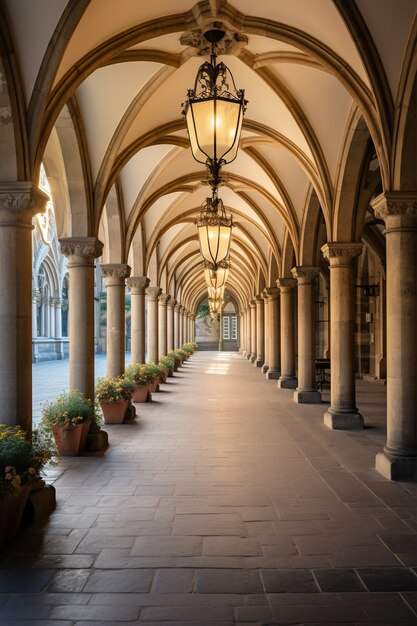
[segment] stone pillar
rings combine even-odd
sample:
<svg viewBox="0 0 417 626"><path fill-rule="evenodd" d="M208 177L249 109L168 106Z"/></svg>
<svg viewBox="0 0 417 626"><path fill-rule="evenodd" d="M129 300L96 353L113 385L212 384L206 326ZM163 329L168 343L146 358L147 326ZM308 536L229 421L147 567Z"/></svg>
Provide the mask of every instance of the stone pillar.
<svg viewBox="0 0 417 626"><path fill-rule="evenodd" d="M139 277L131 277L127 279L127 283L131 296L131 363L145 363L145 333L146 329L145 318L145 290L149 285L150 280L146 277L143 276Z"/></svg>
<svg viewBox="0 0 417 626"><path fill-rule="evenodd" d="M94 398L94 281L95 259L102 254L103 244L94 237L73 237L60 239L61 251L68 259L69 279L69 337L70 341L69 358L70 391L79 390L88 398Z"/></svg>
<svg viewBox="0 0 417 626"><path fill-rule="evenodd" d="M262 367L262 373L265 375L269 368L269 337L270 333L269 324L269 303L267 294L266 289L262 292L261 296L263 300L264 316L264 363Z"/></svg>
<svg viewBox="0 0 417 626"><path fill-rule="evenodd" d="M355 319L355 259L361 252L362 244L353 242L333 242L322 247L323 254L330 264L330 348L331 370L331 398L330 407L324 416L324 423L332 429L354 429L363 428L363 419L355 405L355 365L354 361L355 353L354 333Z"/></svg>
<svg viewBox="0 0 417 626"><path fill-rule="evenodd" d="M240 321L240 325L239 346L239 351L243 356L245 355L246 341L245 335L246 333L246 327L245 312L244 310L240 310L240 315L239 313Z"/></svg>
<svg viewBox="0 0 417 626"><path fill-rule="evenodd" d="M187 340L187 325L188 315L188 311L185 307L183 311L182 324L182 339L181 348Z"/></svg>
<svg viewBox="0 0 417 626"><path fill-rule="evenodd" d="M297 386L297 380L295 374L295 346L294 323L294 288L296 281L292 278L281 278L276 281L280 291L280 316L281 326L280 330L281 342L281 372L278 384L278 388L295 389Z"/></svg>
<svg viewBox="0 0 417 626"><path fill-rule="evenodd" d="M266 352L268 347L268 355L269 367L266 373L266 378L276 380L280 377L280 334L279 295L279 289L275 288L267 288L265 291L268 298L269 324L268 325L269 329L268 340L265 349Z"/></svg>
<svg viewBox="0 0 417 626"><path fill-rule="evenodd" d="M257 354L257 347L256 326L257 328L256 319L256 300L254 299L250 301L250 315L251 337L251 352L250 359L251 363L255 363Z"/></svg>
<svg viewBox="0 0 417 626"><path fill-rule="evenodd" d="M256 307L256 359L254 363L255 367L262 367L264 363L264 303L263 299L261 295L257 295L255 299Z"/></svg>
<svg viewBox="0 0 417 626"><path fill-rule="evenodd" d="M107 320L106 333L107 355L107 368L106 372L108 377L117 377L124 373L125 365L125 279L129 276L131 268L125 264L103 264L101 267L102 276L106 279L107 299Z"/></svg>
<svg viewBox="0 0 417 626"><path fill-rule="evenodd" d="M167 351L167 304L171 297L169 294L160 294L158 301L159 327L158 355L166 355Z"/></svg>
<svg viewBox="0 0 417 626"><path fill-rule="evenodd" d="M55 336L55 313L54 298L50 296L49 301L49 308L48 306L49 313L48 317L49 319L48 336L52 338L56 337Z"/></svg>
<svg viewBox="0 0 417 626"><path fill-rule="evenodd" d="M167 303L167 351L175 349L175 331L174 333L175 325L174 317L175 311L175 307L178 301L170 299Z"/></svg>
<svg viewBox="0 0 417 626"><path fill-rule="evenodd" d="M386 300L387 330L387 442L383 452L378 453L376 459L376 468L387 478L393 480L417 480L417 194L402 192L386 192L377 197L372 203L376 216L384 220L386 228Z"/></svg>
<svg viewBox="0 0 417 626"><path fill-rule="evenodd" d="M218 349L219 351L223 351L224 346L223 327L223 315L221 311L220 311L218 315L219 319L219 338Z"/></svg>
<svg viewBox="0 0 417 626"><path fill-rule="evenodd" d="M49 198L43 192L30 182L20 182L0 183L0 366L0 423L11 425L19 425L30 434L32 426L32 250L32 216L44 209Z"/></svg>
<svg viewBox="0 0 417 626"><path fill-rule="evenodd" d="M246 356L249 361L251 357L251 348L252 344L251 331L251 310L250 303L248 303L248 305L246 309Z"/></svg>
<svg viewBox="0 0 417 626"><path fill-rule="evenodd" d="M146 288L147 300L147 362L158 362L158 299L161 292L161 287L156 286Z"/></svg>
<svg viewBox="0 0 417 626"><path fill-rule="evenodd" d="M38 336L37 317L37 308L41 303L41 296L40 291L36 289L32 289L32 337L35 338Z"/></svg>
<svg viewBox="0 0 417 626"><path fill-rule="evenodd" d="M181 317L181 312L182 306L178 301L174 309L174 337L175 349L178 349L180 346L180 339Z"/></svg>
<svg viewBox="0 0 417 626"><path fill-rule="evenodd" d="M56 356L57 360L62 360L63 356L63 352L62 343L60 340L62 337L62 300L59 298L54 298L54 305L55 327L55 337L58 341L56 342L55 347Z"/></svg>
<svg viewBox="0 0 417 626"><path fill-rule="evenodd" d="M294 395L294 401L301 403L321 403L321 394L317 391L316 382L316 370L315 366L316 356L316 332L314 298L314 281L319 273L319 267L303 267L299 266L292 269L292 273L297 282L298 310L298 385Z"/></svg>

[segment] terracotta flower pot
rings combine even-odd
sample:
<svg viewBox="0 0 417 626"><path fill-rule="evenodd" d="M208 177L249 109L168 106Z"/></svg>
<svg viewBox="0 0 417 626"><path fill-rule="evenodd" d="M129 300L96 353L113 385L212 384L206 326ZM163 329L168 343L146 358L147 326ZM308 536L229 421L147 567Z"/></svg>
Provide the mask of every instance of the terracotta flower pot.
<svg viewBox="0 0 417 626"><path fill-rule="evenodd" d="M103 413L105 424L122 424L124 420L129 401L124 399L116 402L111 403L99 402Z"/></svg>
<svg viewBox="0 0 417 626"><path fill-rule="evenodd" d="M53 425L51 427L60 456L76 456L81 454L84 450L91 422L91 419L79 424L73 429L69 431L65 431L59 426Z"/></svg>
<svg viewBox="0 0 417 626"><path fill-rule="evenodd" d="M166 383L167 378L168 374L166 371L165 373L160 375L159 378L159 383L164 384L162 383Z"/></svg>
<svg viewBox="0 0 417 626"><path fill-rule="evenodd" d="M147 401L147 398L149 390L149 385L144 385L142 386L138 386L134 392L132 398L132 402L137 403L142 403Z"/></svg>
<svg viewBox="0 0 417 626"><path fill-rule="evenodd" d="M149 391L152 393L157 392L159 389L158 383L158 379L157 378L151 383L150 383L149 387Z"/></svg>
<svg viewBox="0 0 417 626"><path fill-rule="evenodd" d="M1 549L10 543L17 534L23 513L30 491L30 485L24 485L19 495L16 497L9 495L6 496L0 500L0 549Z"/></svg>

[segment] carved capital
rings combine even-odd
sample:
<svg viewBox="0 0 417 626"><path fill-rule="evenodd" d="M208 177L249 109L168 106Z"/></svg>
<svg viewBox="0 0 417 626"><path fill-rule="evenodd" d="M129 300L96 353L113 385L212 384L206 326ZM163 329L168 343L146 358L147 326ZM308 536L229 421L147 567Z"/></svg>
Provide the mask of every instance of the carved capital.
<svg viewBox="0 0 417 626"><path fill-rule="evenodd" d="M171 298L168 302L167 305L168 309L175 309L176 304L177 306L177 302L176 300Z"/></svg>
<svg viewBox="0 0 417 626"><path fill-rule="evenodd" d="M62 302L60 298L54 297L50 297L49 300L49 304L55 308L61 308Z"/></svg>
<svg viewBox="0 0 417 626"><path fill-rule="evenodd" d="M268 298L268 301L271 301L278 300L279 296L279 290L280 289L276 288L269 287L264 290L267 298Z"/></svg>
<svg viewBox="0 0 417 626"><path fill-rule="evenodd" d="M277 279L276 283L279 288L281 293L285 293L290 291L293 290L296 284L296 280L293 278L283 278L285 277Z"/></svg>
<svg viewBox="0 0 417 626"><path fill-rule="evenodd" d="M259 295L256 295L255 300L257 305L260 306L263 304L264 300L263 296L261 294L257 294Z"/></svg>
<svg viewBox="0 0 417 626"><path fill-rule="evenodd" d="M178 301L175 305L175 310L177 313L181 313L180 312L182 308L182 306Z"/></svg>
<svg viewBox="0 0 417 626"><path fill-rule="evenodd" d="M159 295L161 294L162 290L160 287L156 286L151 286L153 287L147 287L146 290L146 294L148 297L148 302L157 302L158 300Z"/></svg>
<svg viewBox="0 0 417 626"><path fill-rule="evenodd" d="M130 274L131 269L129 265L123 264L103 264L100 269L101 269L102 276L106 278L106 286L124 286L125 280Z"/></svg>
<svg viewBox="0 0 417 626"><path fill-rule="evenodd" d="M171 296L168 294L161 293L161 294L158 299L159 305L162 306L167 306L168 301L170 300Z"/></svg>
<svg viewBox="0 0 417 626"><path fill-rule="evenodd" d="M326 244L321 248L324 258L328 260L331 267L343 267L352 266L356 257L360 255L362 250L363 244L360 242L334 242Z"/></svg>
<svg viewBox="0 0 417 626"><path fill-rule="evenodd" d="M196 52L198 56L210 56L211 52L211 44L205 39L204 34L215 24L205 23L203 26L199 26L183 33L179 40L182 45L189 46L196 48ZM217 55L233 54L237 54L241 48L248 44L248 38L243 34L232 28L224 23L222 23L222 29L225 33L224 37L217 43Z"/></svg>
<svg viewBox="0 0 417 626"><path fill-rule="evenodd" d="M149 286L150 282L150 278L143 276L138 277L129 277L127 280L127 284L129 291L132 295L145 295L145 289Z"/></svg>
<svg viewBox="0 0 417 626"><path fill-rule="evenodd" d="M252 309L256 308L256 299L252 299L249 303L250 308Z"/></svg>
<svg viewBox="0 0 417 626"><path fill-rule="evenodd" d="M392 230L415 229L417 226L417 196L416 192L384 192L371 201L371 205L375 212L375 216L385 221L388 233Z"/></svg>
<svg viewBox="0 0 417 626"><path fill-rule="evenodd" d="M31 182L27 181L13 181L0 183L0 226L16 226L33 229L32 219L35 214L45 211L47 204L50 200L49 196L38 187Z"/></svg>
<svg viewBox="0 0 417 626"><path fill-rule="evenodd" d="M69 259L69 268L84 265L93 265L94 259L99 257L102 255L103 243L94 237L72 237L59 239L61 253Z"/></svg>
<svg viewBox="0 0 417 626"><path fill-rule="evenodd" d="M305 266L295 266L291 271L293 276L297 281L298 285L311 284L314 280L319 274L319 267Z"/></svg>
<svg viewBox="0 0 417 626"><path fill-rule="evenodd" d="M32 290L32 301L38 306L40 306L42 303L42 298L40 290L36 289L37 290Z"/></svg>

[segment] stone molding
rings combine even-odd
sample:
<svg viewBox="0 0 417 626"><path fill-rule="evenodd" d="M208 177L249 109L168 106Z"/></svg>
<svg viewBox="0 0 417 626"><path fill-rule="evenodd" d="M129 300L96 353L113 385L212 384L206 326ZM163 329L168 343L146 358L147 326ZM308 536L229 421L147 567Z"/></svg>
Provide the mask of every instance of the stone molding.
<svg viewBox="0 0 417 626"><path fill-rule="evenodd" d="M199 26L183 33L180 38L180 43L185 46L189 46L195 48L198 56L210 56L211 52L211 44L205 39L204 34L209 29L214 27L214 23L206 23L202 26ZM221 27L225 34L223 38L216 44L216 50L218 55L233 54L238 54L241 49L248 44L248 38L243 34L222 22Z"/></svg>
<svg viewBox="0 0 417 626"><path fill-rule="evenodd" d="M296 284L296 280L293 278L278 278L276 282L278 288L279 286L280 292L284 293L290 291L294 288Z"/></svg>
<svg viewBox="0 0 417 626"><path fill-rule="evenodd" d="M40 290L38 289L34 290L33 288L32 293L32 301L38 306L40 306L42 303L42 296Z"/></svg>
<svg viewBox="0 0 417 626"><path fill-rule="evenodd" d="M55 307L56 308L61 308L62 304L62 300L60 298L54 297L50 297L49 299L49 303L50 305Z"/></svg>
<svg viewBox="0 0 417 626"><path fill-rule="evenodd" d="M99 258L102 254L104 244L95 237L70 237L59 239L61 253L68 258L73 257L92 262L94 258Z"/></svg>
<svg viewBox="0 0 417 626"><path fill-rule="evenodd" d="M256 304L258 306L262 306L260 305L264 303L264 298L261 294L257 294L255 298Z"/></svg>
<svg viewBox="0 0 417 626"><path fill-rule="evenodd" d="M129 265L123 264L103 264L100 269L101 269L102 276L106 278L106 286L124 286L125 279L129 277L131 269Z"/></svg>
<svg viewBox="0 0 417 626"><path fill-rule="evenodd" d="M132 295L145 295L145 289L149 286L150 282L149 278L145 276L138 276L134 277L129 277L127 280L127 284L129 291Z"/></svg>
<svg viewBox="0 0 417 626"><path fill-rule="evenodd" d="M324 258L329 261L331 267L334 266L339 266L339 267L352 265L356 257L361 255L363 245L362 242L334 242L330 243L327 243L321 248Z"/></svg>
<svg viewBox="0 0 417 626"><path fill-rule="evenodd" d="M168 310L169 309L174 309L175 311L175 306L177 305L177 301L176 300L171 298L167 303Z"/></svg>
<svg viewBox="0 0 417 626"><path fill-rule="evenodd" d="M45 211L47 204L50 200L49 196L38 187L29 181L13 181L11 182L0 183L0 226L4 226L13 225L19 222L23 222L32 228L31 221L35 214Z"/></svg>
<svg viewBox="0 0 417 626"><path fill-rule="evenodd" d="M298 285L311 284L314 280L319 274L319 267L309 266L295 266L291 271L293 276L297 281Z"/></svg>
<svg viewBox="0 0 417 626"><path fill-rule="evenodd" d="M252 299L249 303L250 308L252 309L256 308L256 299Z"/></svg>
<svg viewBox="0 0 417 626"><path fill-rule="evenodd" d="M279 289L277 288L269 287L264 290L264 291L268 300L268 301L272 301L280 299L279 298Z"/></svg>
<svg viewBox="0 0 417 626"><path fill-rule="evenodd" d="M180 313L182 306L178 301L177 301L174 307L175 312Z"/></svg>
<svg viewBox="0 0 417 626"><path fill-rule="evenodd" d="M160 306L167 306L167 304L171 297L169 294L163 294L163 293L159 296L158 301Z"/></svg>
<svg viewBox="0 0 417 626"><path fill-rule="evenodd" d="M385 221L386 232L398 230L415 230L417 227L417 196L416 192L407 192L395 191L393 192L385 192L373 199L370 203L375 212L375 216Z"/></svg>
<svg viewBox="0 0 417 626"><path fill-rule="evenodd" d="M157 301L160 294L161 294L162 290L160 287L156 286L151 286L153 287L147 287L146 290L146 294L148 297L148 301L151 302L155 302Z"/></svg>

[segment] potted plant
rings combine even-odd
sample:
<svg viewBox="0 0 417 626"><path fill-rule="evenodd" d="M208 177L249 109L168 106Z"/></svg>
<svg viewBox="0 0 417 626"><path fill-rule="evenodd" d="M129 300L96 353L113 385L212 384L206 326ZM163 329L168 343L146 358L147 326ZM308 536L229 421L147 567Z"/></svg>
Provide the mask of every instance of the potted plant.
<svg viewBox="0 0 417 626"><path fill-rule="evenodd" d="M60 456L75 456L81 454L84 450L91 422L94 417L94 412L95 406L93 400L87 399L80 391L76 390L71 392L64 392L52 402L44 402L42 405L42 416L41 423L43 427L51 428Z"/></svg>
<svg viewBox="0 0 417 626"><path fill-rule="evenodd" d="M136 363L128 366L125 371L125 378L134 382L135 384L135 390L132 396L132 400L134 403L147 402L149 391L149 386L152 378L145 364Z"/></svg>
<svg viewBox="0 0 417 626"><path fill-rule="evenodd" d="M98 377L96 389L96 398L99 403L103 413L105 424L120 424L124 421L129 403L136 388L136 384L130 379L126 379L124 375L119 377Z"/></svg>
<svg viewBox="0 0 417 626"><path fill-rule="evenodd" d="M187 352L182 349L179 349L175 351L178 355L180 359L180 362L181 364L188 359L189 355Z"/></svg>
<svg viewBox="0 0 417 626"><path fill-rule="evenodd" d="M177 371L181 363L181 358L177 350L169 350L167 356L174 361L174 371Z"/></svg>
<svg viewBox="0 0 417 626"><path fill-rule="evenodd" d="M153 393L158 391L159 387L161 371L160 366L153 362L151 362L146 364L147 369L151 377L150 388L150 392Z"/></svg>
<svg viewBox="0 0 417 626"><path fill-rule="evenodd" d="M40 481L41 472L45 465L54 459L56 451L52 441L37 430L33 431L32 439L28 438L26 433L18 426L7 426L0 423L0 549L12 540L16 535L31 488Z"/></svg>
<svg viewBox="0 0 417 626"><path fill-rule="evenodd" d="M173 375L175 363L174 359L173 359L168 356L160 356L159 358L159 362L167 371L167 375L168 377L172 377Z"/></svg>
<svg viewBox="0 0 417 626"><path fill-rule="evenodd" d="M182 346L182 350L185 351L190 357L197 349L197 344L194 342L187 342Z"/></svg>

